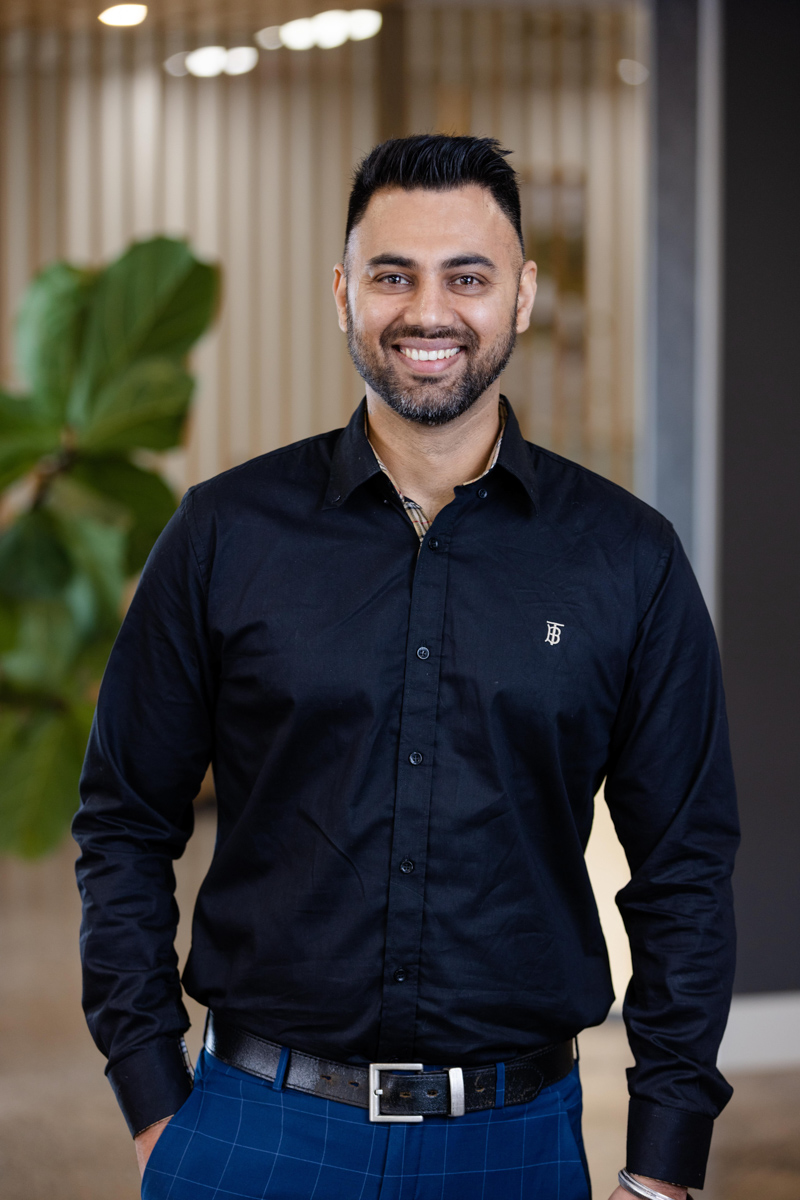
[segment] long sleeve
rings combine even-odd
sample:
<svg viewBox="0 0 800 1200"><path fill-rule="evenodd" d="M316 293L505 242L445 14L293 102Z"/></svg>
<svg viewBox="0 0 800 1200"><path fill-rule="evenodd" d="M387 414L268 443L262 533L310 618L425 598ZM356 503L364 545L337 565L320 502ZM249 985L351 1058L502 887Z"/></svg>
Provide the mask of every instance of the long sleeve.
<svg viewBox="0 0 800 1200"><path fill-rule="evenodd" d="M735 938L730 877L739 834L720 667L711 622L678 538L658 566L630 663L623 701L616 722L605 794L633 876L616 898L631 943L633 974L623 1007L635 1065L629 1072L628 1169L644 1175L701 1188L714 1120L732 1092L714 1065L729 1009L735 954Z"/></svg>
<svg viewBox="0 0 800 1200"><path fill-rule="evenodd" d="M214 674L205 627L205 603L202 573L188 527L189 495L153 549L104 675L81 782L82 803L72 830L82 852L76 867L83 904L81 947L84 975L84 1007L92 1036L108 1060L108 1075L133 1134L176 1110L192 1088L179 1041L189 1022L182 1002L174 940L178 918L172 861L181 855L193 828L193 802L211 757Z"/></svg>

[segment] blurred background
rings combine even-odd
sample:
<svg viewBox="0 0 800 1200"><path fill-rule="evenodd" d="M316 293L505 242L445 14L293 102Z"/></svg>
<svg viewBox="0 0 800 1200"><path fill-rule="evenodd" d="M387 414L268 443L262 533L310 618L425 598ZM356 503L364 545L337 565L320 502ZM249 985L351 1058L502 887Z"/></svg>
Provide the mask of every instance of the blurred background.
<svg viewBox="0 0 800 1200"><path fill-rule="evenodd" d="M187 238L197 259L221 266L221 292L213 325L190 355L195 395L182 433L133 443L129 466L157 473L175 492L268 449L345 423L362 393L330 302L331 267L340 256L350 174L359 157L382 137L427 131L492 134L511 149L522 183L525 241L541 272L533 325L522 338L503 382L527 437L605 474L654 504L673 521L687 547L721 639L745 838L736 881L740 952L737 993L720 1061L737 1092L718 1124L705 1196L727 1200L800 1198L800 816L798 812L800 685L800 340L797 336L800 213L800 7L792 0L486 0L411 0L333 15L312 0L153 0L147 11L110 15L139 23L115 27L92 0L0 0L0 383L13 394L28 389L16 318L32 276L58 259L98 271L138 240ZM0 858L0 1190L5 1200L132 1198L138 1194L132 1148L81 1015L72 843L58 845L35 862L10 853ZM627 1050L618 1004L606 1024L582 1038L587 1144L597 1195L609 1193L624 1155ZM631 969L613 895L627 880L625 861L600 796L588 855L621 999ZM214 845L213 789L198 801L197 833L179 869L183 955L192 900ZM25 507L27 475L0 498L0 523L6 534ZM0 768L0 824L12 790ZM121 607L136 571L119 571ZM194 1009L191 1049L197 1053L201 1015Z"/></svg>

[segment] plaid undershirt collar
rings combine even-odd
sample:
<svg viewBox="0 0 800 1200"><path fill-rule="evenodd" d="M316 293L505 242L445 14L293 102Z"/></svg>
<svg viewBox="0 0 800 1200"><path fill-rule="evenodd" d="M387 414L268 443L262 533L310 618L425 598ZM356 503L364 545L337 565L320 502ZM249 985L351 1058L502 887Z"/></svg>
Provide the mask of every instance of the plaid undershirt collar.
<svg viewBox="0 0 800 1200"><path fill-rule="evenodd" d="M381 470L389 479L395 489L412 524L421 543L429 530L431 523L420 505L411 498L402 494L391 474L380 458L370 442L371 449ZM500 431L487 466L481 474L473 479L468 480L461 486L466 486L478 481L491 471L497 463L508 413L505 401L501 396L499 404ZM365 433L369 441L369 427L367 411L365 407Z"/></svg>

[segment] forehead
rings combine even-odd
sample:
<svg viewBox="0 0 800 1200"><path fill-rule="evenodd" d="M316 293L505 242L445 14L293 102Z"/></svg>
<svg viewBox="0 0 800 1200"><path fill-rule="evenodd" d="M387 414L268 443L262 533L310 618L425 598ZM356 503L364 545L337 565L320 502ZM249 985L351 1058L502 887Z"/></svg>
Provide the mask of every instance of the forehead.
<svg viewBox="0 0 800 1200"><path fill-rule="evenodd" d="M446 259L467 253L478 253L497 260L516 260L520 255L516 232L489 190L475 183L447 190L384 188L372 196L362 219L352 231L349 246L351 254L365 260L378 254L393 253L420 261L427 258Z"/></svg>

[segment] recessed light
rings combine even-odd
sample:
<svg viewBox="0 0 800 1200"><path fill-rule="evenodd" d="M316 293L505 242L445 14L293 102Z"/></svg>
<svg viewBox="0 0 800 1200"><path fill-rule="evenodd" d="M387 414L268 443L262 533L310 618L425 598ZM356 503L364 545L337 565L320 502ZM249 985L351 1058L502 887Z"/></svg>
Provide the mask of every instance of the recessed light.
<svg viewBox="0 0 800 1200"><path fill-rule="evenodd" d="M281 48L283 44L281 39L279 26L269 26L257 32L254 36L257 43L265 50L276 50Z"/></svg>
<svg viewBox="0 0 800 1200"><path fill-rule="evenodd" d="M648 78L650 73L647 67L639 61L631 59L623 58L617 62L617 72L621 80L625 83L631 86L637 86L643 84Z"/></svg>
<svg viewBox="0 0 800 1200"><path fill-rule="evenodd" d="M329 10L318 14L313 19L315 44L321 48L334 48L339 46L349 39L351 29L350 22L350 13L343 10Z"/></svg>
<svg viewBox="0 0 800 1200"><path fill-rule="evenodd" d="M292 50L306 50L312 48L316 42L315 26L313 20L308 18L299 18L280 25L280 37L283 45Z"/></svg>
<svg viewBox="0 0 800 1200"><path fill-rule="evenodd" d="M380 31L382 24L382 13L376 10L364 9L359 9L349 12L350 28L349 37L353 40L365 40L374 36Z"/></svg>
<svg viewBox="0 0 800 1200"><path fill-rule="evenodd" d="M190 74L186 65L186 60L189 52L183 51L171 55L163 64L165 70L173 77L182 77Z"/></svg>
<svg viewBox="0 0 800 1200"><path fill-rule="evenodd" d="M258 51L253 46L241 46L228 49L224 70L227 75L242 75L254 69L258 61Z"/></svg>
<svg viewBox="0 0 800 1200"><path fill-rule="evenodd" d="M185 63L188 73L198 77L205 78L216 77L224 72L227 60L227 50L220 46L204 46L193 51L186 56Z"/></svg>
<svg viewBox="0 0 800 1200"><path fill-rule="evenodd" d="M290 21L278 27L269 27L256 33L255 40L266 49L277 48L281 44L292 50L307 50L315 46L326 49L340 46L349 39L357 41L368 39L376 35L382 26L382 15L378 10L359 9L350 11L342 10L329 10L319 13L312 18L301 18Z"/></svg>
<svg viewBox="0 0 800 1200"><path fill-rule="evenodd" d="M121 4L112 6L100 13L98 19L105 24L112 26L134 26L143 22L147 15L148 9L145 4Z"/></svg>

